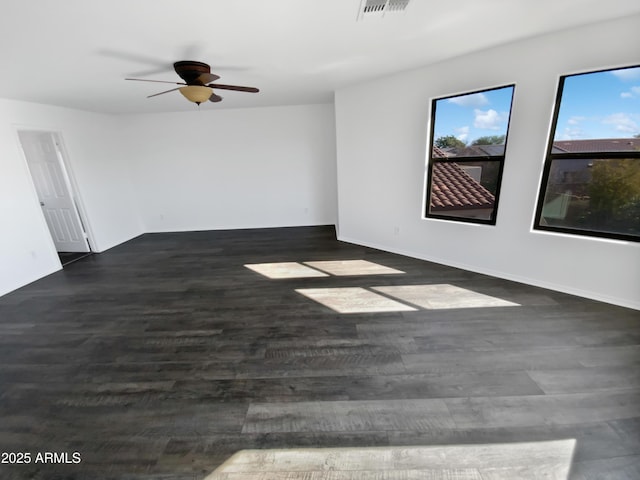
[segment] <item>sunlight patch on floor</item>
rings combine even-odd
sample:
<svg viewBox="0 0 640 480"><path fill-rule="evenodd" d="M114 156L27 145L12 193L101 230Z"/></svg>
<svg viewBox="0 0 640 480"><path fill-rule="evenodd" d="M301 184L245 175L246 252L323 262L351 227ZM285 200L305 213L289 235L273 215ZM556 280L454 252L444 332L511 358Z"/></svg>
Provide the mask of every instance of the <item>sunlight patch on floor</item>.
<svg viewBox="0 0 640 480"><path fill-rule="evenodd" d="M340 448L315 448L256 450L243 450L235 454L204 480L232 480L249 478L255 480L277 479L298 480L348 480L381 479L389 480L463 478L469 480L491 479L496 480L528 480L541 478L559 480L566 480L569 475L576 444L576 439L557 440L519 443L386 447Z"/></svg>
<svg viewBox="0 0 640 480"><path fill-rule="evenodd" d="M405 272L372 262L364 260L340 260L338 261L316 261L304 262L304 264L331 274L337 276L364 275L400 274L406 273Z"/></svg>
<svg viewBox="0 0 640 480"><path fill-rule="evenodd" d="M426 309L450 309L518 306L520 306L520 304L452 285L446 284L435 284L433 285L413 285L372 287L373 290L380 292L386 295L417 306Z"/></svg>
<svg viewBox="0 0 640 480"><path fill-rule="evenodd" d="M273 279L298 278L323 277L330 276L327 274L296 262L280 262L278 263L244 264L244 266L266 277Z"/></svg>
<svg viewBox="0 0 640 480"><path fill-rule="evenodd" d="M368 261L364 260L338 260L334 261L283 262L271 263L249 264L244 265L244 266L268 278L274 279L295 278L326 277L330 275L339 276L376 275L401 274L406 272Z"/></svg>
<svg viewBox="0 0 640 480"><path fill-rule="evenodd" d="M344 287L342 288L326 288L296 289L297 292L339 313L366 313L387 312L410 311L416 311L417 309L360 287Z"/></svg>

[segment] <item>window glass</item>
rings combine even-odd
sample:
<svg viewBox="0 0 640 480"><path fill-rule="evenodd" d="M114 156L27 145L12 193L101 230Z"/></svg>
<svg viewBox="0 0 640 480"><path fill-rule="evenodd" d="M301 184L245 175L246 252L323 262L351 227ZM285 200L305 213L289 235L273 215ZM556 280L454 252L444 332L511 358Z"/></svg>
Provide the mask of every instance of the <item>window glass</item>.
<svg viewBox="0 0 640 480"><path fill-rule="evenodd" d="M578 234L640 240L640 66L561 77L556 107L556 115L547 156L536 217L536 228Z"/></svg>
<svg viewBox="0 0 640 480"><path fill-rule="evenodd" d="M514 85L438 99L432 101L431 142L429 152L429 173L426 191L426 216L431 217L494 224L495 220L506 146L508 129Z"/></svg>
<svg viewBox="0 0 640 480"><path fill-rule="evenodd" d="M560 103L558 107L557 125L553 134L554 142L558 142L558 152L616 151L634 150L635 145L623 141L623 139L636 137L640 131L640 67L596 72L563 77ZM587 142L591 139L610 139L610 142Z"/></svg>

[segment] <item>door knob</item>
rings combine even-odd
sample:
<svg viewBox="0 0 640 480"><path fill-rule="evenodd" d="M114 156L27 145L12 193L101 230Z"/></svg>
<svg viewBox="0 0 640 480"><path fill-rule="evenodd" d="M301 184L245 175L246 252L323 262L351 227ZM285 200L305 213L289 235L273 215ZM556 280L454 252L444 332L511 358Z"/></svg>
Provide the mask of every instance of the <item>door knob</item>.
<svg viewBox="0 0 640 480"><path fill-rule="evenodd" d="M40 206L45 206L45 203L41 201L40 202Z"/></svg>

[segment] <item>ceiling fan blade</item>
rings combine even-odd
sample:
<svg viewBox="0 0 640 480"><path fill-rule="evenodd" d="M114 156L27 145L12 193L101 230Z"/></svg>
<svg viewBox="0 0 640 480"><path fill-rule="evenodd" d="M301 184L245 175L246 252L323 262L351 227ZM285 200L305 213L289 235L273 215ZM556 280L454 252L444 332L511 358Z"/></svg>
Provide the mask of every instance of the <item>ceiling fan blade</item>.
<svg viewBox="0 0 640 480"><path fill-rule="evenodd" d="M246 92L255 93L259 92L259 89L254 87L238 86L234 85L214 84L209 84L206 86L214 88L229 90Z"/></svg>
<svg viewBox="0 0 640 480"><path fill-rule="evenodd" d="M202 82L202 84L206 84L214 81L219 79L220 77L217 75L209 73L203 73L196 79L200 82Z"/></svg>
<svg viewBox="0 0 640 480"><path fill-rule="evenodd" d="M161 92L151 95L147 96L147 98L155 97L156 96L171 92L177 90L178 90L182 87L178 87L165 91Z"/></svg>
<svg viewBox="0 0 640 480"><path fill-rule="evenodd" d="M163 83L181 85L186 85L186 83L180 82L165 81L155 80L146 79L130 78L125 78L125 80L140 81L148 82Z"/></svg>
<svg viewBox="0 0 640 480"><path fill-rule="evenodd" d="M214 93L213 92L208 101L215 102L213 103L222 101L223 97L220 96Z"/></svg>
<svg viewBox="0 0 640 480"><path fill-rule="evenodd" d="M170 64L164 60L148 56L144 54L140 54L112 49L101 49L96 53L121 60L129 61L137 63L142 63L159 68L171 68Z"/></svg>
<svg viewBox="0 0 640 480"><path fill-rule="evenodd" d="M133 72L126 74L133 77L148 76L163 74L169 72L173 72L173 68L171 64L168 64L162 67L146 69L147 70L141 70Z"/></svg>

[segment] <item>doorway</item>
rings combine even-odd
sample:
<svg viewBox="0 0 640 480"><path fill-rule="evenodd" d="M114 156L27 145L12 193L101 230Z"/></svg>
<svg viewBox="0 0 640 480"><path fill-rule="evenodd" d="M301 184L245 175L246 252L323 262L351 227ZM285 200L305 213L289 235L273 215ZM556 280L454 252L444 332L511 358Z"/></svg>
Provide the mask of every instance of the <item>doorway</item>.
<svg viewBox="0 0 640 480"><path fill-rule="evenodd" d="M27 130L20 130L18 134L44 217L62 265L64 266L91 254L91 250L88 237L76 201L76 197L65 164L65 155L60 135L55 132Z"/></svg>

